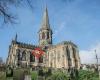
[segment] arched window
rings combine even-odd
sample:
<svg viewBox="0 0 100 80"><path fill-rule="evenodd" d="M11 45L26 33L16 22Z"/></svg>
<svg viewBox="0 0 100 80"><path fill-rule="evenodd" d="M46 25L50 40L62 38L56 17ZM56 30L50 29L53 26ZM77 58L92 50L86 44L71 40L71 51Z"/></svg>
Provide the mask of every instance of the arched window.
<svg viewBox="0 0 100 80"><path fill-rule="evenodd" d="M67 54L68 60L70 60L70 52L68 48L68 46L66 50Z"/></svg>
<svg viewBox="0 0 100 80"><path fill-rule="evenodd" d="M43 57L42 55L39 59L39 63L43 63Z"/></svg>
<svg viewBox="0 0 100 80"><path fill-rule="evenodd" d="M20 55L20 50L18 49L17 48L16 52L18 60L19 61L21 56Z"/></svg>
<svg viewBox="0 0 100 80"><path fill-rule="evenodd" d="M76 59L76 52L74 48L72 48L73 52L73 58Z"/></svg>
<svg viewBox="0 0 100 80"><path fill-rule="evenodd" d="M27 52L23 51L22 56L22 61L26 61L26 53Z"/></svg>
<svg viewBox="0 0 100 80"><path fill-rule="evenodd" d="M42 39L45 39L45 33L43 31L42 35Z"/></svg>
<svg viewBox="0 0 100 80"><path fill-rule="evenodd" d="M49 39L49 32L47 32L47 39Z"/></svg>
<svg viewBox="0 0 100 80"><path fill-rule="evenodd" d="M72 48L73 52L73 56L75 63L75 67L79 67L78 66L76 55L76 51L75 48Z"/></svg>
<svg viewBox="0 0 100 80"><path fill-rule="evenodd" d="M18 50L17 48L16 53L17 54L16 57L18 61L17 62L17 66L21 65L20 64L21 57L20 52L19 48Z"/></svg>
<svg viewBox="0 0 100 80"><path fill-rule="evenodd" d="M35 62L35 57L30 51L30 62Z"/></svg>
<svg viewBox="0 0 100 80"><path fill-rule="evenodd" d="M68 59L68 63L69 67L70 67L72 63L71 64L70 52L69 48L67 46L66 51L67 55L66 55Z"/></svg>

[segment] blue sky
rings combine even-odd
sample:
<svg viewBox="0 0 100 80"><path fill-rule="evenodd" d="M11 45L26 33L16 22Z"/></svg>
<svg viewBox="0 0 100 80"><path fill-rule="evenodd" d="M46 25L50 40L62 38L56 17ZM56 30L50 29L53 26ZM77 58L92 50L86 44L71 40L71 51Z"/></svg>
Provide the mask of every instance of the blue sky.
<svg viewBox="0 0 100 80"><path fill-rule="evenodd" d="M18 41L19 41L32 44L34 45L38 45L38 33L37 33L41 26L42 16L44 11L45 5L46 3L48 8L49 18L50 24L53 31L53 43L56 44L62 41L66 41L70 40L76 44L78 45L80 52L82 62L85 63L86 61L82 58L83 54L84 56L88 56L87 58L92 55L92 53L90 50L94 51L92 50L95 48L99 50L100 49L100 46L97 45L100 43L100 5L100 0L43 0L35 0L33 6L34 4L34 8L32 11L28 8L23 7L19 8L13 10L17 16L18 17L17 24L10 25L6 25L2 28L0 28L0 57L2 57L5 61L6 59L8 54L8 50L10 43L11 45L11 41L15 36L17 32L18 36ZM90 62L95 58L92 56ZM98 51L98 52L99 53L100 51Z"/></svg>

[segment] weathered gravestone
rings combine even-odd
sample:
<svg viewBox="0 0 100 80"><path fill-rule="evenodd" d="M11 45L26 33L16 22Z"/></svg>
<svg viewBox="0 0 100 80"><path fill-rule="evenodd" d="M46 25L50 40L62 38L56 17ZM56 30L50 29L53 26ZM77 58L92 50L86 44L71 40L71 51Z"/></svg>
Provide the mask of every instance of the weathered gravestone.
<svg viewBox="0 0 100 80"><path fill-rule="evenodd" d="M24 80L32 80L31 77L31 75L25 75L25 76Z"/></svg>

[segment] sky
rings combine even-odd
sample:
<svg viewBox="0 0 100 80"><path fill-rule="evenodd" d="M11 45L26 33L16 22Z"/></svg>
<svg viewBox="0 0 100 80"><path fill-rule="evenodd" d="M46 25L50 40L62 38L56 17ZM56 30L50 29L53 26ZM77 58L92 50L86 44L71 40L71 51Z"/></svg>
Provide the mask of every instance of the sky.
<svg viewBox="0 0 100 80"><path fill-rule="evenodd" d="M0 57L2 57L5 62L8 55L9 47L9 46L11 43L12 39L14 39L17 32L18 37L18 41L30 44L37 45L38 45L38 32L41 26L42 19L43 13L45 9L45 5L47 5L49 15L49 19L51 27L53 31L53 44L55 44L59 43L63 41L71 41L77 45L79 49L80 59L81 57L81 63L90 63L96 63L95 54L94 50L96 49L97 51L95 52L99 55L97 56L100 57L100 36L99 38L100 32L100 0L35 0L33 6L33 10L29 9L31 8L21 7L13 8L12 11L13 12L17 15L17 22L16 24L2 25L0 27ZM1 19L0 20L2 23Z"/></svg>

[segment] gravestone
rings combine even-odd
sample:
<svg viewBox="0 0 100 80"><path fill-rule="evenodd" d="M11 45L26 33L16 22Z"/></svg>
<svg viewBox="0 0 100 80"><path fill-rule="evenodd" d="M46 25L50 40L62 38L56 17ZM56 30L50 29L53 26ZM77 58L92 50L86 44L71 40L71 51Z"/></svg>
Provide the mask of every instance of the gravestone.
<svg viewBox="0 0 100 80"><path fill-rule="evenodd" d="M10 67L9 66L6 70L6 77L13 77L13 69Z"/></svg>
<svg viewBox="0 0 100 80"><path fill-rule="evenodd" d="M24 80L32 80L31 77L31 75L25 75L25 76Z"/></svg>

